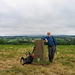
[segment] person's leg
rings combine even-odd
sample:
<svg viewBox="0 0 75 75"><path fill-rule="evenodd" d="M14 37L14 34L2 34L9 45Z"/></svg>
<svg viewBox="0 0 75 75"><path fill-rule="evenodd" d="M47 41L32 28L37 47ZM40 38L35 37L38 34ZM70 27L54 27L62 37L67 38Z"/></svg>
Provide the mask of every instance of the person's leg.
<svg viewBox="0 0 75 75"><path fill-rule="evenodd" d="M51 52L51 62L53 62L55 50L55 46L53 46Z"/></svg>
<svg viewBox="0 0 75 75"><path fill-rule="evenodd" d="M49 60L51 63L51 47L48 47L48 52Z"/></svg>

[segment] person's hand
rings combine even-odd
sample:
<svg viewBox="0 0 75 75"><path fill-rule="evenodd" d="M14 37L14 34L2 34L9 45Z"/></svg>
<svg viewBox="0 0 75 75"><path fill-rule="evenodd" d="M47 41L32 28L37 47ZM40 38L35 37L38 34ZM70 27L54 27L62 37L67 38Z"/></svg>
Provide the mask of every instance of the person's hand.
<svg viewBox="0 0 75 75"><path fill-rule="evenodd" d="M49 42L47 41L49 40L45 39L46 42Z"/></svg>

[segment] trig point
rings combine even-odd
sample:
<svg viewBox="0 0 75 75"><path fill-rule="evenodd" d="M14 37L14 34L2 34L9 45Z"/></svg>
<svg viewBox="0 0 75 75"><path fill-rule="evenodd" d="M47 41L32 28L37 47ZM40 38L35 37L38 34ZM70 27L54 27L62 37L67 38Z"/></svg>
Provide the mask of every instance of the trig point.
<svg viewBox="0 0 75 75"><path fill-rule="evenodd" d="M38 62L41 61L45 62L46 60L46 58L44 46L44 41L42 40L36 40L35 45L34 58L34 62Z"/></svg>

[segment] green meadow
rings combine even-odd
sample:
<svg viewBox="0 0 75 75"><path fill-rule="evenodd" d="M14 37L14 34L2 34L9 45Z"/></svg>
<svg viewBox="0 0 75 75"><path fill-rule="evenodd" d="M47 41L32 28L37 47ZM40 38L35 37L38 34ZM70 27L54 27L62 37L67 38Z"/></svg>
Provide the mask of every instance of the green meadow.
<svg viewBox="0 0 75 75"><path fill-rule="evenodd" d="M34 45L32 44L28 45L0 45L0 75L75 75L75 45L58 45L57 48L57 55L56 53L54 59L53 63L49 63L48 58L48 50L47 45L45 45L46 59L46 63L40 64L33 64L35 63L30 64L26 64L23 66L21 65L20 60L21 57L25 57L25 52L28 51L32 52L33 50Z"/></svg>

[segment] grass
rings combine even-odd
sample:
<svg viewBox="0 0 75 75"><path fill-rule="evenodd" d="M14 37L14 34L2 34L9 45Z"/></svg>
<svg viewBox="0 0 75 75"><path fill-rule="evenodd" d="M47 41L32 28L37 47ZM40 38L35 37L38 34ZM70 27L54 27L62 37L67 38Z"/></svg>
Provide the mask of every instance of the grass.
<svg viewBox="0 0 75 75"><path fill-rule="evenodd" d="M22 56L25 57L25 53L28 49L31 53L32 52L34 45L0 45L0 75L75 75L75 45L58 45L57 50L57 54L55 54L55 57L53 63L49 63L48 58L48 52L47 47L45 44L46 58L46 63L41 64L37 63L39 64L27 64L23 66L20 64L20 59Z"/></svg>

